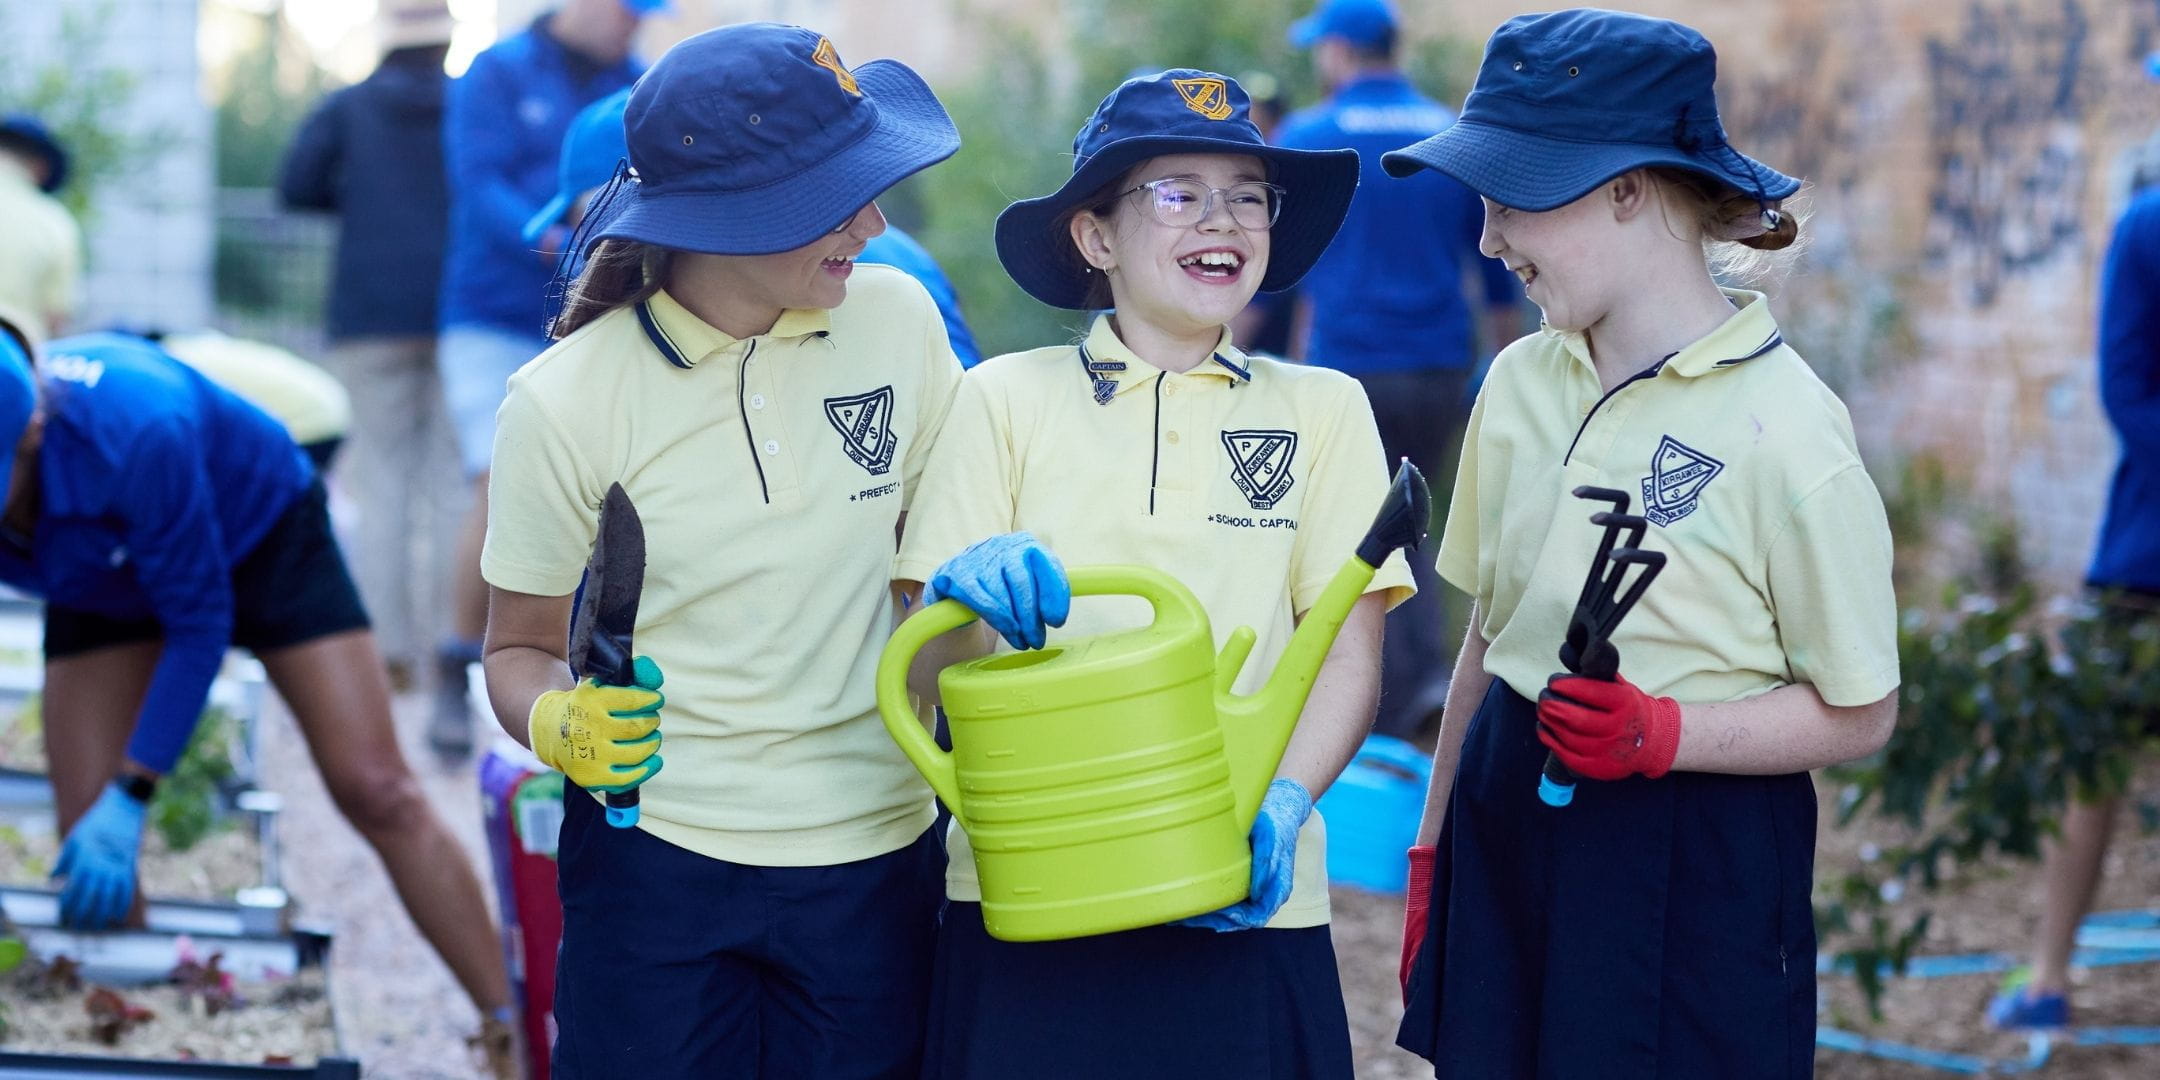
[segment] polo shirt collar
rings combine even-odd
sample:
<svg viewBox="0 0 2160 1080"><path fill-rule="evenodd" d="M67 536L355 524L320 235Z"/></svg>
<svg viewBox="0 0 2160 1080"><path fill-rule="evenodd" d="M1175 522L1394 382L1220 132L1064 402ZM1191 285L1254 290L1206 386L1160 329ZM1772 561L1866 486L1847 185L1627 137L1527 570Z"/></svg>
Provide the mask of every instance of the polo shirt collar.
<svg viewBox="0 0 2160 1080"><path fill-rule="evenodd" d="M1720 289L1737 309L1725 322L1705 336L1661 360L1654 370L1691 378L1744 363L1770 353L1785 343L1764 294L1748 290ZM1561 332L1548 327L1543 331L1560 339L1568 353L1594 371L1588 339L1582 332Z"/></svg>
<svg viewBox="0 0 2160 1080"><path fill-rule="evenodd" d="M635 311L640 327L655 349L673 366L689 369L713 354L732 348L742 341L710 325L685 308L664 289L636 305ZM831 314L825 309L785 309L770 331L757 337L779 339L829 335Z"/></svg>
<svg viewBox="0 0 2160 1080"><path fill-rule="evenodd" d="M1112 397L1143 385L1163 371L1134 354L1116 333L1110 314L1097 315L1085 340L1077 351L1090 379L1098 384L1110 384ZM1187 377L1218 378L1235 386L1252 380L1250 360L1233 345L1230 330L1225 327L1211 358L1181 374ZM1098 401L1108 402L1098 395Z"/></svg>

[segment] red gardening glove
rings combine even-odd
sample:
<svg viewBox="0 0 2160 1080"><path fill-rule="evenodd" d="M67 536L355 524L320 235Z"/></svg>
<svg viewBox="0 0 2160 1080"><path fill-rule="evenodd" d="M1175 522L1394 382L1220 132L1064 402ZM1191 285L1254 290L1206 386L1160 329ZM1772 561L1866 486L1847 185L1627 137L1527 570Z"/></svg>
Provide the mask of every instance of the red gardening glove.
<svg viewBox="0 0 2160 1080"><path fill-rule="evenodd" d="M1404 1002L1407 1006L1408 981L1417 955L1428 930L1431 895L1436 855L1436 845L1420 845L1409 848L1407 853L1409 866L1403 943L1399 969L1399 976Z"/></svg>
<svg viewBox="0 0 2160 1080"><path fill-rule="evenodd" d="M1611 681L1563 673L1552 676L1538 700L1539 738L1563 763L1580 776L1603 780L1616 780L1637 774L1654 779L1668 773L1677 752L1681 727L1681 706L1672 698L1654 698L1618 675Z"/></svg>

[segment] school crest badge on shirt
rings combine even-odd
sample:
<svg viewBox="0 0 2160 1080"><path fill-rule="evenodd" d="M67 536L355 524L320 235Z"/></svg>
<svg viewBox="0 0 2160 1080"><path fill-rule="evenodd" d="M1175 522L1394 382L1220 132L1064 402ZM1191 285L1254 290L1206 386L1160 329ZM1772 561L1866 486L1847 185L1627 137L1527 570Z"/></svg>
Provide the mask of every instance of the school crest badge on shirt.
<svg viewBox="0 0 2160 1080"><path fill-rule="evenodd" d="M1254 510L1273 509L1295 484L1291 468L1297 446L1297 436L1294 432L1279 430L1239 430L1221 432L1221 440L1230 459L1232 479Z"/></svg>
<svg viewBox="0 0 2160 1080"><path fill-rule="evenodd" d="M844 450L850 458L874 476L886 474L893 460L898 440L891 427L894 399L893 388L888 385L863 394L824 399L824 409L829 421L842 438Z"/></svg>
<svg viewBox="0 0 2160 1080"><path fill-rule="evenodd" d="M1681 443L1669 435L1664 435L1653 456L1651 471L1641 482L1645 517L1660 527L1668 526L1694 512L1704 489L1726 467L1721 461Z"/></svg>

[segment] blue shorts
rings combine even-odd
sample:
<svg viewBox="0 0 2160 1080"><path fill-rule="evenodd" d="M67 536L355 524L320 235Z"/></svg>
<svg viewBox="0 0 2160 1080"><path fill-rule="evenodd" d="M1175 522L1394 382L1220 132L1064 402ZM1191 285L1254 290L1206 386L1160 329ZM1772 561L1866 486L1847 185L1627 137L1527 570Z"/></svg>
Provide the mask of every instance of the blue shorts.
<svg viewBox="0 0 2160 1080"><path fill-rule="evenodd" d="M984 929L979 903L949 902L938 936L938 966L922 1080L1185 1080L1214 1077L1350 1080L1353 1074L1347 1019L1328 927L1220 932L1185 927L1161 926L1065 941L1014 943L991 938Z"/></svg>
<svg viewBox="0 0 2160 1080"><path fill-rule="evenodd" d="M523 333L490 326L473 324L447 327L439 333L437 360L448 414L454 428L461 464L469 478L487 471L492 454L497 413L506 396L507 378L551 344L542 334Z"/></svg>
<svg viewBox="0 0 2160 1080"><path fill-rule="evenodd" d="M1535 705L1496 678L1467 733L1438 846L1427 936L1415 963L1398 1044L1434 1062L1436 1078L1598 1078L1602 1080L1675 1080L1714 1077L1803 1080L1812 1076L1815 1018L1815 939L1810 898L1817 806L1808 775L1755 776L1673 772L1660 780L1582 781L1570 807L1547 808L1535 794L1546 750L1536 737Z"/></svg>
<svg viewBox="0 0 2160 1080"><path fill-rule="evenodd" d="M919 1066L943 862L941 848L928 832L904 849L857 862L823 867L758 867L720 861L668 844L639 829L611 829L595 799L568 783L557 865L565 928L558 958L552 1075L562 1080L818 1077L822 1080L915 1080Z"/></svg>

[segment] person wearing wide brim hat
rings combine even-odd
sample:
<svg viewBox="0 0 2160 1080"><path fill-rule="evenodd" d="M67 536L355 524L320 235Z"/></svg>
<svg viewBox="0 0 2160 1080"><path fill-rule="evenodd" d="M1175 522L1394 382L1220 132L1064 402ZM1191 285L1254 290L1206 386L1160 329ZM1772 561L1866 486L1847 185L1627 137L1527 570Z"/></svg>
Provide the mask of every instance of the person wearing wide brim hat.
<svg viewBox="0 0 2160 1080"><path fill-rule="evenodd" d="M1432 167L1455 177L1486 199L1483 252L1506 263L1544 314L1544 326L1495 358L1474 408L1437 564L1441 576L1474 597L1471 630L1457 659L1418 847L1413 846L1402 965L1407 1007L1398 1042L1433 1062L1436 1077L1811 1077L1816 945L1810 906L1816 803L1807 771L1867 756L1884 746L1896 718L1899 677L1889 531L1881 499L1858 454L1846 409L1783 337L1763 293L1720 286L1710 267L1746 269L1732 257L1789 247L1800 226L1787 201L1802 183L1735 150L1717 117L1714 50L1695 30L1670 21L1595 9L1511 18L1494 33L1458 123L1384 160L1397 176ZM1619 531L1623 543L1663 559L1662 570L1631 609L1583 582ZM1614 495L1639 517L1613 520ZM1641 580L1623 558L1604 570Z"/></svg>
<svg viewBox="0 0 2160 1080"><path fill-rule="evenodd" d="M1098 310L1084 339L994 358L969 371L923 481L895 573L905 588L967 605L1003 640L980 634L976 647L1037 648L1133 624L1131 601L1072 604L1063 565L1142 564L1163 570L1194 590L1221 641L1239 625L1257 631L1247 682L1270 670L1324 583L1351 555L1390 481L1370 407L1356 381L1334 370L1293 365L1239 351L1225 325L1260 291L1292 288L1334 237L1359 179L1355 152L1289 150L1264 144L1237 82L1209 71L1177 69L1131 79L1110 93L1078 133L1073 174L1056 193L1014 203L997 219L997 251L1011 278L1037 299L1063 309ZM952 829L926 1078L1018 1077L1351 1076L1348 1030L1328 924L1324 829L1311 807L1354 753L1374 717L1383 613L1414 591L1408 566L1397 556L1384 563L1344 626L1251 828L1252 868L1246 900L1164 925L1062 941L1014 943L989 936L967 833Z"/></svg>
<svg viewBox="0 0 2160 1080"><path fill-rule="evenodd" d="M872 698L872 674L892 625L895 536L961 374L933 301L901 271L854 261L885 224L874 200L895 183L954 154L959 134L924 81L890 59L847 68L832 40L800 27L755 22L707 31L676 44L633 88L622 115L627 163L594 198L571 246L581 263L552 325L556 343L511 378L495 445L483 573L490 586L486 681L503 728L567 778L558 870L565 915L555 998L557 1076L912 1077L919 1062L941 867L930 791L884 731ZM619 484L643 523L643 573L629 686L565 667L573 606L611 487ZM635 819L600 804L601 793L638 792Z"/></svg>

